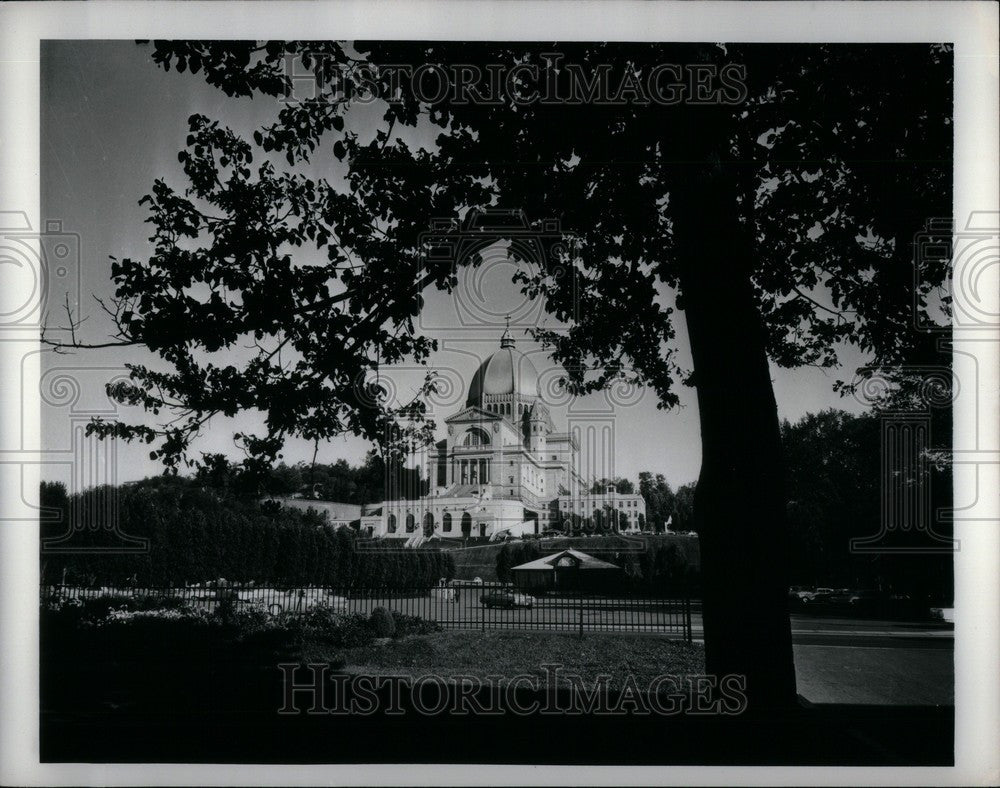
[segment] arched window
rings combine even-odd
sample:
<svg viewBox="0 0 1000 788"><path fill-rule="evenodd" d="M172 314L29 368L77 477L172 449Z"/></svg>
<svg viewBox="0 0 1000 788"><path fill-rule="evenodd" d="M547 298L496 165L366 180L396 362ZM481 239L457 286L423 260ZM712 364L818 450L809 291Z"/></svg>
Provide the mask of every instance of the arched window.
<svg viewBox="0 0 1000 788"><path fill-rule="evenodd" d="M397 529L397 519L395 515L390 513L388 516L388 533L395 533Z"/></svg>
<svg viewBox="0 0 1000 788"><path fill-rule="evenodd" d="M474 427L469 429L464 439L463 444L466 446L475 446L490 444L490 439L487 433L480 428Z"/></svg>
<svg viewBox="0 0 1000 788"><path fill-rule="evenodd" d="M443 532L451 532L452 528L452 517L450 513L444 513L442 521L442 528Z"/></svg>
<svg viewBox="0 0 1000 788"><path fill-rule="evenodd" d="M470 537L472 529L471 515L467 512L462 514L461 523L461 529L463 537Z"/></svg>
<svg viewBox="0 0 1000 788"><path fill-rule="evenodd" d="M406 515L405 527L406 533L412 533L415 529L415 521L414 516L411 512Z"/></svg>
<svg viewBox="0 0 1000 788"><path fill-rule="evenodd" d="M424 536L429 537L433 536L434 528L434 518L432 512L426 512L423 523L423 528Z"/></svg>

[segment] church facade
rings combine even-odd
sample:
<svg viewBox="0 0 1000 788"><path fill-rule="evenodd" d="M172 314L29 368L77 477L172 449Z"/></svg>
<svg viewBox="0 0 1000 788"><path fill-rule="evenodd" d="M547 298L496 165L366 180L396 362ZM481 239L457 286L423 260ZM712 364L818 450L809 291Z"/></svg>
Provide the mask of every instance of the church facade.
<svg viewBox="0 0 1000 788"><path fill-rule="evenodd" d="M645 502L639 494L619 494L612 488L593 495L578 471L578 441L572 433L558 430L539 392L539 376L531 360L518 351L508 330L503 333L499 349L481 364L469 384L465 407L446 419L447 435L428 452L421 469L427 495L415 500L384 501L377 515L363 518L363 529L375 537L407 540L413 545L432 537L461 539L539 534L551 528L567 529L574 514L585 518L598 519L618 531L637 532L645 518Z"/></svg>

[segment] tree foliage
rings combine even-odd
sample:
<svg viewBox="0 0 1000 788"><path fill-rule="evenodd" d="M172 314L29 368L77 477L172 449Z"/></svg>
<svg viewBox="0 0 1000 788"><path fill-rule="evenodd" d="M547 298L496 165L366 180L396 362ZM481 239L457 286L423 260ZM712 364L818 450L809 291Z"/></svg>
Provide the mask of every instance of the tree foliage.
<svg viewBox="0 0 1000 788"><path fill-rule="evenodd" d="M647 470L639 473L639 491L645 502L647 520L656 531L663 531L674 509L674 492L662 473L654 475Z"/></svg>
<svg viewBox="0 0 1000 788"><path fill-rule="evenodd" d="M851 539L869 538L881 533L883 500L882 417L872 414L852 415L842 411L828 410L782 424L782 436L787 458L789 545L789 576L792 583L799 585L862 588L932 596L938 602L951 600L952 556L946 545L939 545L937 551L929 551L926 534L902 528L885 539L883 551L867 552L852 550ZM939 520L932 513L951 506L951 470L948 465L930 465L930 519ZM891 470L896 476L912 475L900 482L907 485L916 485L915 466L907 464ZM944 441L950 443L950 435L943 428L928 450L932 452ZM934 527L948 536L951 528L936 521ZM950 420L945 413L936 422L942 426Z"/></svg>
<svg viewBox="0 0 1000 788"><path fill-rule="evenodd" d="M590 391L624 377L655 388L664 407L676 403L673 382L693 375L677 365L672 313L660 294L664 284L684 296L672 243L671 193L686 181L692 113L715 113L729 137L725 164L738 175L740 221L754 244L751 277L772 360L783 366L835 366L837 347L854 342L880 365L901 364L925 337L911 330L915 318L947 310L946 260L914 266L912 239L929 217L950 215L951 53L945 46L829 46L561 44L555 69L550 46L403 42L160 42L154 43L153 60L163 68L196 73L232 97L265 96L282 100L276 119L247 140L205 116L192 116L186 148L178 154L188 183L180 190L159 179L142 201L149 208L154 252L147 260L115 260L113 314L119 333L111 344L147 346L173 370L129 365L131 380L111 386L116 401L179 417L159 426L95 422L96 432L156 444L151 453L175 468L200 427L213 416L255 409L266 416L266 435L237 435L249 458L273 460L288 436L320 441L348 431L394 448L430 439L421 402L433 380L406 405L388 409L373 376L381 364L426 359L435 342L413 331L425 286L453 287L456 265L479 263L476 253L458 261L429 253L428 225L435 216L456 223L472 209L509 205L535 221L555 219L568 243L549 250L535 277L522 277L523 286L569 327L567 331L539 330L576 391ZM552 81L556 94L573 95L573 75L643 74L665 62L742 63L746 73L744 101L720 108L642 101L520 103L520 80L498 102L429 103L384 67L469 64L481 70L471 89L487 91L488 64L522 65ZM350 126L351 110L374 96L383 96L383 125L365 134ZM290 56L316 80L317 96L296 101L286 66ZM394 129L440 128L432 150L407 143ZM318 160L329 177L310 177Z"/></svg>
<svg viewBox="0 0 1000 788"><path fill-rule="evenodd" d="M342 458L331 464L300 462L290 466L284 463L271 467L250 470L220 454L204 454L193 477L198 483L211 488L224 497L256 499L262 495L278 497L300 495L305 498L362 505L387 500L412 499L426 494L426 482L420 478L419 471L403 467L401 463L384 458L374 451L369 451L363 464L355 467Z"/></svg>
<svg viewBox="0 0 1000 788"><path fill-rule="evenodd" d="M613 479L604 478L594 481L591 487L590 494L604 494L609 486L613 486L618 494L633 494L635 491L634 483L629 479L621 477L617 477Z"/></svg>

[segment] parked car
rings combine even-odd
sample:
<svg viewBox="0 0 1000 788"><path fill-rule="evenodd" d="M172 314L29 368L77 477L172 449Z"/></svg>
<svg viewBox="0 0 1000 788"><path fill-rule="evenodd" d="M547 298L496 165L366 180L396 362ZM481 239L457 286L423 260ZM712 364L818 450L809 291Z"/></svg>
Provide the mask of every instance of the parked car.
<svg viewBox="0 0 1000 788"><path fill-rule="evenodd" d="M879 593L874 590L859 590L850 594L847 602L851 607L862 608L871 607L877 603L880 597Z"/></svg>
<svg viewBox="0 0 1000 788"><path fill-rule="evenodd" d="M805 602L811 599L814 592L811 588L804 586L791 586L789 589L789 600L793 602Z"/></svg>
<svg viewBox="0 0 1000 788"><path fill-rule="evenodd" d="M826 601L832 604L839 605L846 605L853 592L849 589L838 588L840 589L832 589L832 593L827 597Z"/></svg>
<svg viewBox="0 0 1000 788"><path fill-rule="evenodd" d="M470 580L464 579L455 579L448 581L447 585L450 587L458 587L481 586L485 584L481 577L476 577Z"/></svg>
<svg viewBox="0 0 1000 788"><path fill-rule="evenodd" d="M527 595L509 590L500 590L485 594L481 598L481 605L487 608L515 608L519 607L528 608L533 608L533 598Z"/></svg>
<svg viewBox="0 0 1000 788"><path fill-rule="evenodd" d="M819 603L826 603L830 602L834 594L834 590L832 588L824 587L818 587L808 597L803 599L802 601L810 604Z"/></svg>

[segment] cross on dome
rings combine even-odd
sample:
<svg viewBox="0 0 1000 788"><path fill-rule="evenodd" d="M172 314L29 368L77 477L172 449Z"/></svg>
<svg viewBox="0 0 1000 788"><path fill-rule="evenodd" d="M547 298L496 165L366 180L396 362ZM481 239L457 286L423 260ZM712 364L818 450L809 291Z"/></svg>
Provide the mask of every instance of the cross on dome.
<svg viewBox="0 0 1000 788"><path fill-rule="evenodd" d="M501 348L514 348L515 342L509 331L510 316L509 314L505 316L506 324L506 328L501 338L500 345Z"/></svg>

